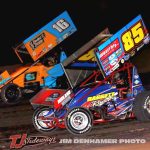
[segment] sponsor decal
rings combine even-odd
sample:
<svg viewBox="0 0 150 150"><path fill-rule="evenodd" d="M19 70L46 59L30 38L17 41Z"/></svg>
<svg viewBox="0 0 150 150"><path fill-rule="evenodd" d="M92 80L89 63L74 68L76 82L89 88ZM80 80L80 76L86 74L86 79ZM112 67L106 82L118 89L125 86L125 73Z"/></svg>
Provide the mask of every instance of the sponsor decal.
<svg viewBox="0 0 150 150"><path fill-rule="evenodd" d="M35 72L31 72L33 73L29 73L25 75L25 81L32 81L36 79L36 77L37 73Z"/></svg>
<svg viewBox="0 0 150 150"><path fill-rule="evenodd" d="M141 82L139 80L135 80L134 82L135 84L139 84Z"/></svg>
<svg viewBox="0 0 150 150"><path fill-rule="evenodd" d="M109 59L110 61L116 59L116 57L115 53L111 55L110 54Z"/></svg>
<svg viewBox="0 0 150 150"><path fill-rule="evenodd" d="M36 58L39 58L44 52L45 51L41 51L37 54Z"/></svg>
<svg viewBox="0 0 150 150"><path fill-rule="evenodd" d="M116 51L116 55L119 57L122 53L122 49L120 48Z"/></svg>
<svg viewBox="0 0 150 150"><path fill-rule="evenodd" d="M118 67L119 69L119 64L117 63L111 70L111 72L117 69Z"/></svg>
<svg viewBox="0 0 150 150"><path fill-rule="evenodd" d="M109 65L109 61L110 60L106 59L102 62L103 66L108 66Z"/></svg>
<svg viewBox="0 0 150 150"><path fill-rule="evenodd" d="M110 61L110 65L113 66L117 65L115 64L118 63L118 59L112 59L114 60Z"/></svg>
<svg viewBox="0 0 150 150"><path fill-rule="evenodd" d="M110 55L120 48L120 44L118 39L115 40L100 52L100 59L103 60L110 56Z"/></svg>
<svg viewBox="0 0 150 150"><path fill-rule="evenodd" d="M127 54L124 56L124 58L126 61L129 60L130 56L131 55Z"/></svg>
<svg viewBox="0 0 150 150"><path fill-rule="evenodd" d="M102 100L97 101L93 101L91 104L93 105L91 106L101 106L107 102L111 100L111 98L106 98L105 100L101 101Z"/></svg>
<svg viewBox="0 0 150 150"><path fill-rule="evenodd" d="M115 96L115 92L111 92L111 93L102 94L90 97L87 98L87 101L91 101L102 100L108 98L113 98Z"/></svg>
<svg viewBox="0 0 150 150"><path fill-rule="evenodd" d="M66 92L63 96L58 99L58 104L62 103L67 97L71 95L71 90L70 90Z"/></svg>
<svg viewBox="0 0 150 150"><path fill-rule="evenodd" d="M134 75L134 79L138 79L139 77L139 75Z"/></svg>
<svg viewBox="0 0 150 150"><path fill-rule="evenodd" d="M33 50L43 43L44 43L45 33L42 33L36 37L30 42L30 46L32 49Z"/></svg>
<svg viewBox="0 0 150 150"><path fill-rule="evenodd" d="M45 101L53 101L60 96L60 93L56 92L54 93L53 93L48 97L47 97Z"/></svg>

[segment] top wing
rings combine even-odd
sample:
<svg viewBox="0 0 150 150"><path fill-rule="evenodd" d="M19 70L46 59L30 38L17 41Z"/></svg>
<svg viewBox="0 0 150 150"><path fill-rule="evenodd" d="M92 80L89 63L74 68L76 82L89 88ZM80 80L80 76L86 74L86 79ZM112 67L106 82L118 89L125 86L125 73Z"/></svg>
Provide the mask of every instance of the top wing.
<svg viewBox="0 0 150 150"><path fill-rule="evenodd" d="M75 52L62 62L62 65L65 67L70 65L74 63L75 62L88 62L86 61L90 62L89 61L91 62L95 60L94 58L95 56L93 58L93 52L92 52L93 50L92 49L99 43L103 40L111 36L109 32L108 28L105 29L101 32L98 34L93 38L77 50Z"/></svg>
<svg viewBox="0 0 150 150"><path fill-rule="evenodd" d="M48 52L53 48L72 34L77 30L67 11L64 12L54 19L39 30L25 40L24 39L23 43L30 55L34 61L38 60L40 58Z"/></svg>
<svg viewBox="0 0 150 150"><path fill-rule="evenodd" d="M96 51L96 55L99 62L106 76L107 76L112 72L117 69L120 65L120 63L124 63L125 61L129 60L129 58L136 54L144 45L149 43L150 39L150 37L142 18L141 15L139 15L135 18L124 27L106 41L103 44L99 45Z"/></svg>
<svg viewBox="0 0 150 150"><path fill-rule="evenodd" d="M89 76L93 73L93 69L98 68L94 52L96 45L101 43L102 41L111 36L109 32L108 28L107 28L93 38L88 42L81 47L75 52L62 62L62 64L61 64L63 68L67 78L70 84L71 88L73 88L80 84L81 83Z"/></svg>

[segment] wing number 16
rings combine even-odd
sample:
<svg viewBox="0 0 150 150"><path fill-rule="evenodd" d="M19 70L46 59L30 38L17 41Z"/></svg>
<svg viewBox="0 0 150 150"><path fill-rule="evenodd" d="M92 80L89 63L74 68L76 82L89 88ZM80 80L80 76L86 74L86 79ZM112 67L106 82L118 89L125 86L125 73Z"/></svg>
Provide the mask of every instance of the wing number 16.
<svg viewBox="0 0 150 150"><path fill-rule="evenodd" d="M53 28L57 30L58 32L62 32L70 26L70 24L66 21L67 20L62 19L58 20L54 25L53 23Z"/></svg>
<svg viewBox="0 0 150 150"><path fill-rule="evenodd" d="M123 45L126 52L130 51L134 46L142 41L144 37L144 33L143 31L142 24L143 23L139 22L129 30L123 34L121 38L122 38Z"/></svg>

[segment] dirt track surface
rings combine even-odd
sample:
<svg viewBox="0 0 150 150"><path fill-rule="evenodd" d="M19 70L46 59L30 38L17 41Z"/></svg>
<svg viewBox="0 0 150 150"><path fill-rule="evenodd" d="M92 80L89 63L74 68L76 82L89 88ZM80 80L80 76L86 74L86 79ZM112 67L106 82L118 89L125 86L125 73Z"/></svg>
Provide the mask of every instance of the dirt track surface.
<svg viewBox="0 0 150 150"><path fill-rule="evenodd" d="M31 147L29 146L25 146L21 149L26 150L30 149L43 150L49 150L51 149L56 150L60 150L60 148L63 150L77 149L80 150L91 149L96 150L100 149L105 150L110 149L110 150L114 148L119 150L123 150L123 148L135 148L139 145L138 150L141 146L145 150L150 146L150 133L150 122L141 123L135 120L125 120L127 121L117 122L107 123L103 124L95 125L91 132L86 135L80 136L76 136L72 135L65 129L59 129L45 136L51 137L55 137L57 139L57 143L53 144L49 144L35 145ZM20 104L16 106L7 106L3 104L1 104L0 109L0 150L5 150L9 149L10 144L10 140L9 139L10 135L21 134L26 133L29 135L27 136L32 136L36 135L38 136L42 136L42 134L36 131L33 126L32 123L32 118L33 110L27 99ZM58 143L60 139L71 139L73 140L78 138L83 139L118 139L116 140L123 139L145 139L147 143L143 144L126 144L123 143L123 145L119 143L115 144L77 144L74 143L70 144L62 144Z"/></svg>

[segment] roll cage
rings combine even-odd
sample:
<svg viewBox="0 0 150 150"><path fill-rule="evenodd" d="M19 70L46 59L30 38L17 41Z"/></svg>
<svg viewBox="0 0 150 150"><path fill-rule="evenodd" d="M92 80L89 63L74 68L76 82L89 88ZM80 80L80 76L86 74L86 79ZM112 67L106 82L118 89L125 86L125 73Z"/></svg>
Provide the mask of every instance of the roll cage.
<svg viewBox="0 0 150 150"><path fill-rule="evenodd" d="M112 36L109 32L107 27L105 30L104 30L87 43L80 48L74 53L61 63L62 67L64 71L70 86L72 89L78 86L83 86L85 82L86 83L91 80L93 80L93 78L96 77L94 80L97 81L95 80L99 77L102 79L104 79L104 75L99 64L98 65L98 61L95 55L96 46L99 45ZM82 57L88 53L89 53L93 55L91 56L88 55L87 59L81 60L83 59L79 59Z"/></svg>

